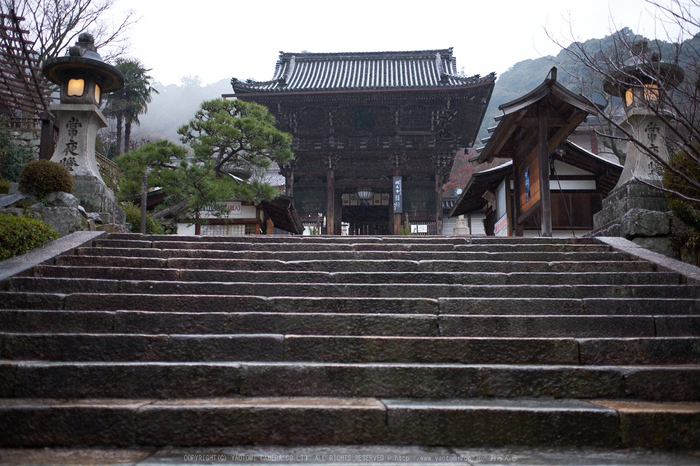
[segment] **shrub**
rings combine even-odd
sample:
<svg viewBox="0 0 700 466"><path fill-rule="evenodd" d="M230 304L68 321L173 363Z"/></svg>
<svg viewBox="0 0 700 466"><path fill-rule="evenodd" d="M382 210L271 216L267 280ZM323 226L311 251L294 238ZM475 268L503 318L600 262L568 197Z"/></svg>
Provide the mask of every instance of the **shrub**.
<svg viewBox="0 0 700 466"><path fill-rule="evenodd" d="M46 223L26 217L19 217L9 214L0 214L0 261L16 255L25 253L48 242L56 239L60 236L58 232L49 227Z"/></svg>
<svg viewBox="0 0 700 466"><path fill-rule="evenodd" d="M61 191L69 193L73 193L73 179L68 169L57 163L46 160L33 160L26 164L20 173L18 181L19 183L19 190L24 193L32 194L40 198L44 197L52 192Z"/></svg>
<svg viewBox="0 0 700 466"><path fill-rule="evenodd" d="M700 230L700 204L678 197L669 196L672 197L669 205L675 216L680 219L683 223L699 232ZM688 197L698 199L700 198L700 190L683 178L669 170L664 171L663 183L665 188L673 190ZM671 156L669 160L669 165L674 168L682 172L690 178L696 181L700 181L700 167L690 155L686 151L681 151Z"/></svg>
<svg viewBox="0 0 700 466"><path fill-rule="evenodd" d="M0 180L0 194L7 194L9 191L10 185L10 181L6 180Z"/></svg>
<svg viewBox="0 0 700 466"><path fill-rule="evenodd" d="M133 204L122 204L121 207L126 215L126 222L132 224L131 231L134 233L140 233L141 217L141 211L140 207ZM164 234L164 229L162 225L159 221L155 220L149 215L147 215L146 224L146 234Z"/></svg>

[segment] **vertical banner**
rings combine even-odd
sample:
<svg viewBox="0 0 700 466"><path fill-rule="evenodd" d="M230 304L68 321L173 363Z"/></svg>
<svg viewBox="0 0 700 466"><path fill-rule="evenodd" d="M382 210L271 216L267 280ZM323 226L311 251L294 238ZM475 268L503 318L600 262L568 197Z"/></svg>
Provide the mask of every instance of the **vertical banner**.
<svg viewBox="0 0 700 466"><path fill-rule="evenodd" d="M524 175L525 193L526 197L526 201L527 203L530 199L530 183L529 172L529 168L528 166L525 170Z"/></svg>
<svg viewBox="0 0 700 466"><path fill-rule="evenodd" d="M393 209L394 213L402 213L402 176L393 176Z"/></svg>

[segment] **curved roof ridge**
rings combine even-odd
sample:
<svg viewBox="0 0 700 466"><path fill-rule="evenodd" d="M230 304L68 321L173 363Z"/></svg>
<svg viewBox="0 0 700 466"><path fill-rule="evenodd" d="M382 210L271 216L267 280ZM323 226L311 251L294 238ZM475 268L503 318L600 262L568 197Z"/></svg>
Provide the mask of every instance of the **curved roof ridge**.
<svg viewBox="0 0 700 466"><path fill-rule="evenodd" d="M434 57L436 53L452 55L453 47L443 49L416 50L400 51L379 51L357 52L289 52L279 51L279 60L281 61L295 56L297 60L310 59L322 59L320 58L336 59L344 57L351 58L369 58L373 56L385 56L389 55L406 56L416 56L425 57L430 56Z"/></svg>
<svg viewBox="0 0 700 466"><path fill-rule="evenodd" d="M247 80L243 82L235 79L231 81L234 92L279 92L380 89L438 88L473 85L495 82L495 72L483 77L478 74L468 77L457 74L456 59L452 54L453 48L444 49L397 52L310 53L297 53L281 52L275 68L274 78L269 81L259 81Z"/></svg>

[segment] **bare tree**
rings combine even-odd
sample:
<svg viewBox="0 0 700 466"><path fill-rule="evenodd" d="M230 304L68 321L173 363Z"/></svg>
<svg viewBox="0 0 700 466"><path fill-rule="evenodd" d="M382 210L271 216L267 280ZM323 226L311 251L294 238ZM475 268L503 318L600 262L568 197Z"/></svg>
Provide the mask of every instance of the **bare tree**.
<svg viewBox="0 0 700 466"><path fill-rule="evenodd" d="M598 133L602 138L607 138L621 148L625 142L633 144L644 154L663 168L670 179L675 180L675 185L667 183L660 188L676 197L700 206L700 178L687 169L687 163L700 168L700 34L700 22L697 17L700 7L700 0L673 0L663 3L659 0L646 0L649 7L648 13L654 15L658 32L667 36L662 40L640 41L641 37L624 28L612 34L612 40L605 43L601 41L575 42L565 48L570 58L581 67L572 66L568 71L581 81L582 94L590 96L590 89L604 83L607 94L621 95L624 100L627 89L643 97L645 110L667 121L666 143L669 154L683 157L686 168L661 157L653 144L635 137L634 131L619 118L619 112L601 110L598 116L601 121Z"/></svg>
<svg viewBox="0 0 700 466"><path fill-rule="evenodd" d="M128 46L128 41L125 33L135 21L132 11L125 13L125 17L117 22L113 22L113 11L115 0L1 0L0 8L4 14L13 9L17 15L25 18L23 25L29 29L28 39L35 42L34 48L39 55L40 64L46 59L59 56L71 45L75 42L80 33L89 32L94 36L96 47L102 47L101 54L104 60L108 61L124 54Z"/></svg>

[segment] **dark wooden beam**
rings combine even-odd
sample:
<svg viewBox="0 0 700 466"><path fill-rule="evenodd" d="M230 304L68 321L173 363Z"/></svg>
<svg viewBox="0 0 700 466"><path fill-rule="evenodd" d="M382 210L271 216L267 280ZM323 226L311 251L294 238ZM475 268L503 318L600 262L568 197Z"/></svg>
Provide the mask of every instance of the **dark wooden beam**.
<svg viewBox="0 0 700 466"><path fill-rule="evenodd" d="M541 212L541 226L542 236L547 237L552 237L551 200L549 182L549 155L551 152L549 148L548 127L547 123L548 117L546 109L541 103L538 114L539 125L538 138L539 173Z"/></svg>

